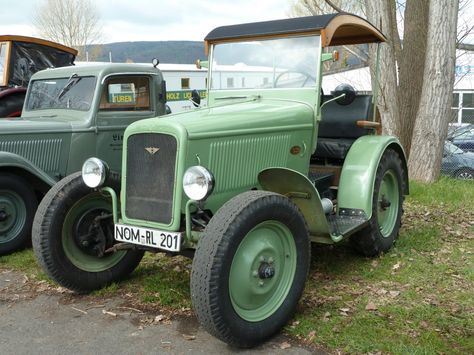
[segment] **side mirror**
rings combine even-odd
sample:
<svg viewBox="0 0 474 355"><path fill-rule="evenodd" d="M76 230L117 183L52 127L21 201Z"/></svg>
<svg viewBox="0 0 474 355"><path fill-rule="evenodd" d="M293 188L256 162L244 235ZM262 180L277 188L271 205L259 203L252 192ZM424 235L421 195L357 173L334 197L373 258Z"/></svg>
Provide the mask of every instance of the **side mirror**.
<svg viewBox="0 0 474 355"><path fill-rule="evenodd" d="M198 91L195 88L191 93L191 100L193 104L195 107L199 107L201 102L201 98Z"/></svg>
<svg viewBox="0 0 474 355"><path fill-rule="evenodd" d="M354 89L351 85L347 84L341 84L336 87L334 91L330 93L335 97L340 96L341 96L341 97L335 100L339 105L348 105L352 103L355 99L356 95L356 93Z"/></svg>
<svg viewBox="0 0 474 355"><path fill-rule="evenodd" d="M168 104L166 104L165 107L165 114L171 114L172 112L172 111Z"/></svg>

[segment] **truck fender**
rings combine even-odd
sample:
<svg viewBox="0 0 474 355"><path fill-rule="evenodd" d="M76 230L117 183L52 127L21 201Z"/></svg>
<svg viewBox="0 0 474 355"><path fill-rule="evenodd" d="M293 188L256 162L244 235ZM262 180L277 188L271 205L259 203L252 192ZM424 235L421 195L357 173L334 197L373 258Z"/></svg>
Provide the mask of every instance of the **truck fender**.
<svg viewBox="0 0 474 355"><path fill-rule="evenodd" d="M371 135L358 138L352 145L346 157L343 165L339 183L337 200L338 212L341 208L346 209L363 210L369 220L372 214L372 204L375 180L377 169L382 156L386 150L391 149L395 150L398 154L402 162L404 169L404 175L402 178L406 181L402 186L404 195L409 194L408 183L408 173L405 153L400 143L397 138L389 136L381 136Z"/></svg>
<svg viewBox="0 0 474 355"><path fill-rule="evenodd" d="M299 208L305 218L308 228L309 233L313 236L327 236L329 233L329 228L321 202L319 194L312 182L304 175L294 170L286 168L275 167L262 170L258 175L258 182L263 190L275 192L290 198Z"/></svg>
<svg viewBox="0 0 474 355"><path fill-rule="evenodd" d="M13 153L7 152L0 152L0 170L10 170L8 169L22 170L27 172L49 186L53 186L57 181L42 170L37 167L28 160L23 157Z"/></svg>

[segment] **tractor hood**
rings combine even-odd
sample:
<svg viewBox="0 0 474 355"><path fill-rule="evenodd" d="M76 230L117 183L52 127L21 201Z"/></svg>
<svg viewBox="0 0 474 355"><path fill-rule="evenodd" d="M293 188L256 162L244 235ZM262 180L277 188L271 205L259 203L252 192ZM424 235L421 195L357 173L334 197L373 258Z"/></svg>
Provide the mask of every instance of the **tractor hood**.
<svg viewBox="0 0 474 355"><path fill-rule="evenodd" d="M227 101L226 105L204 108L189 112L174 114L136 122L129 126L126 133L127 136L135 133L148 132L173 132L179 131L187 135L190 140L208 137L214 137L272 131L282 131L287 127L312 129L314 125L314 112L311 106L302 102L274 99L262 99L259 98L235 103Z"/></svg>
<svg viewBox="0 0 474 355"><path fill-rule="evenodd" d="M50 116L44 116L40 117L19 118L9 119L0 119L0 137L6 134L26 134L30 133L34 134L54 132L71 132L73 124L70 120L56 120L56 117Z"/></svg>

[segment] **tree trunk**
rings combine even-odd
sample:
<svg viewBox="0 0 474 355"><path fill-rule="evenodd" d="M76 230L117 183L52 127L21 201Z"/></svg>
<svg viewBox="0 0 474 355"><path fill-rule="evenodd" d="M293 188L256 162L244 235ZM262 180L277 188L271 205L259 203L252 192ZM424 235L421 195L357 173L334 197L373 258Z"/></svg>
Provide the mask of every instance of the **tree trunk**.
<svg viewBox="0 0 474 355"><path fill-rule="evenodd" d="M397 58L399 66L399 77L398 102L400 113L401 130L399 138L405 150L405 152L409 157L413 132L416 117L421 97L424 70L426 55L426 51L428 28L429 1L425 0L407 0L405 12L404 24L403 48L401 51L401 55Z"/></svg>
<svg viewBox="0 0 474 355"><path fill-rule="evenodd" d="M427 182L432 182L438 177L440 169L444 142L446 137L452 101L452 93L454 81L456 33L458 6L458 0L438 1L430 2L429 11L428 36L426 52L426 61L424 71L424 78L420 103L414 127L413 137L411 145L411 153L409 157L409 171L411 179Z"/></svg>
<svg viewBox="0 0 474 355"><path fill-rule="evenodd" d="M400 116L398 102L396 62L397 49L396 44L401 42L394 22L394 18L393 14L395 5L394 1L366 0L366 7L367 17L370 22L384 33L387 38L387 43L381 44L380 53L380 67L379 88L378 107L381 117L383 130L384 134L400 136L401 132ZM369 58L372 77L372 82L374 83L376 51L375 45L371 45Z"/></svg>

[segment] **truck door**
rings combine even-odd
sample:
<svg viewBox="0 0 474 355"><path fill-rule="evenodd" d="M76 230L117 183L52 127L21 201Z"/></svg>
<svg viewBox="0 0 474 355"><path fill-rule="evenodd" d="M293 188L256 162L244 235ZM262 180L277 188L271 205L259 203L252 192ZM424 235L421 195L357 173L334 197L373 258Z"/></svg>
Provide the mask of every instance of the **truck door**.
<svg viewBox="0 0 474 355"><path fill-rule="evenodd" d="M97 135L96 156L107 162L112 170L120 171L121 167L121 156L124 130L128 125L137 120L155 116L153 96L151 94L151 78L143 75L119 75L113 76L107 78L103 86L99 108L97 116Z"/></svg>

